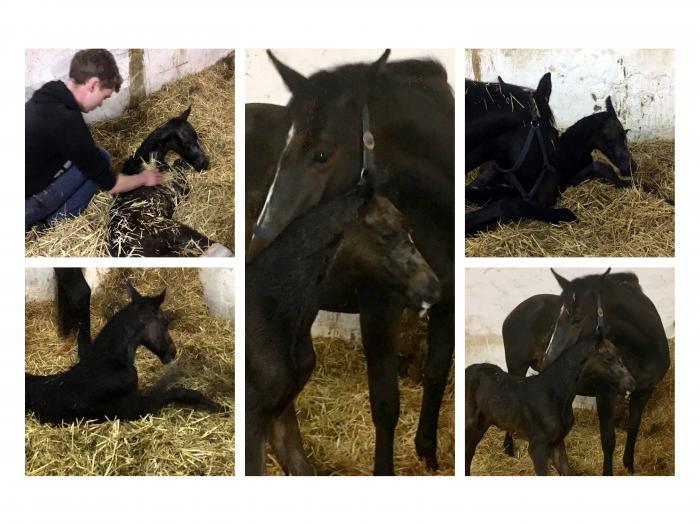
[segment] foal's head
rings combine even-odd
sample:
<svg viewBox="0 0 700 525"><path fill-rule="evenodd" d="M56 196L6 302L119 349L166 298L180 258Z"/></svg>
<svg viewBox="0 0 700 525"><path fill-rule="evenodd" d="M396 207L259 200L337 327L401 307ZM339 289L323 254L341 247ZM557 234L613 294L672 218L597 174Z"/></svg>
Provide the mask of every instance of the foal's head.
<svg viewBox="0 0 700 525"><path fill-rule="evenodd" d="M371 276L373 282L386 284L403 295L410 307L423 313L440 299L440 284L436 275L416 247L411 237L408 222L388 199L375 194L359 208L359 218L347 227L335 261L349 274L359 277Z"/></svg>
<svg viewBox="0 0 700 525"><path fill-rule="evenodd" d="M634 165L628 146L627 131L623 127L612 104L610 96L605 99L606 111L594 114L591 118L593 123L596 127L596 131L592 135L590 146L604 153L608 158L620 171L624 176L631 176Z"/></svg>
<svg viewBox="0 0 700 525"><path fill-rule="evenodd" d="M597 334L606 335L606 323L601 292L605 284L605 279L611 270L609 269L601 275L584 276L570 281L551 270L562 289L560 297L561 305L555 326L543 358L546 363L553 361L560 355L562 351L582 339Z"/></svg>
<svg viewBox="0 0 700 525"><path fill-rule="evenodd" d="M596 344L596 348L588 359L585 367L584 372L591 375L605 379L606 383L612 385L621 393L632 392L635 388L636 384L632 375L624 364L616 347L609 340L602 338Z"/></svg>
<svg viewBox="0 0 700 525"><path fill-rule="evenodd" d="M169 120L160 126L147 137L134 155L126 161L122 171L126 174L136 174L142 171L143 161L150 161L151 157L159 162L163 162L168 151L174 151L188 163L197 170L207 169L209 165L209 160L202 148L196 132L187 119L191 111L191 105L180 115Z"/></svg>
<svg viewBox="0 0 700 525"><path fill-rule="evenodd" d="M142 328L138 336L138 343L142 344L152 352L165 364L173 360L176 354L176 349L168 331L169 320L160 308L165 296L165 291L156 296L142 296L131 284L127 283L128 292L131 300L130 308L134 311Z"/></svg>

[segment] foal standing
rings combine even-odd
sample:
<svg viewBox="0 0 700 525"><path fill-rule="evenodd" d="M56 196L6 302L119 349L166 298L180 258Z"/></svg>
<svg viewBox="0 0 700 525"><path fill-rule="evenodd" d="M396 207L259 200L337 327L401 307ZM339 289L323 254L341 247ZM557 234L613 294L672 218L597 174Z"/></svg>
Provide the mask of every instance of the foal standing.
<svg viewBox="0 0 700 525"><path fill-rule="evenodd" d="M509 432L521 434L529 441L528 452L532 460L537 475L548 475L550 458L561 475L571 475L566 455L564 439L574 424L572 404L575 397L578 380L585 366L596 360L596 367L610 376L611 382L623 391L632 391L635 387L635 380L622 362L614 346L607 340L594 336L570 347L552 364L538 375L524 378L516 377L508 374L495 365L486 363L470 365L465 371L466 405L466 474L470 475L470 467L477 446L487 429L493 425Z"/></svg>

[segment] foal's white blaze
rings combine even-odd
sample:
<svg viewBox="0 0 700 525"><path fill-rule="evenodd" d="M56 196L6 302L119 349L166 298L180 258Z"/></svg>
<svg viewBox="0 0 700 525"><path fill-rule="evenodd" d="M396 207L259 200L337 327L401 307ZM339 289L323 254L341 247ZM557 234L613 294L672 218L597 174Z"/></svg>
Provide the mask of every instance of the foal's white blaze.
<svg viewBox="0 0 700 525"><path fill-rule="evenodd" d="M419 313L419 317L422 318L427 314L427 312L432 305L432 304L425 301L422 301L421 305L421 309Z"/></svg>

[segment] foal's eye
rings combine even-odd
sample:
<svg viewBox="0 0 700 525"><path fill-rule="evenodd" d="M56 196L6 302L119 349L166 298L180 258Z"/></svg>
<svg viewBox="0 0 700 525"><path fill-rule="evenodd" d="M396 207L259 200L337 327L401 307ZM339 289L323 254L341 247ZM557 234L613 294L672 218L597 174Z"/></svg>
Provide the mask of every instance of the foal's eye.
<svg viewBox="0 0 700 525"><path fill-rule="evenodd" d="M313 159L314 163L320 164L324 164L328 161L329 157L328 153L324 151L317 151L314 155Z"/></svg>

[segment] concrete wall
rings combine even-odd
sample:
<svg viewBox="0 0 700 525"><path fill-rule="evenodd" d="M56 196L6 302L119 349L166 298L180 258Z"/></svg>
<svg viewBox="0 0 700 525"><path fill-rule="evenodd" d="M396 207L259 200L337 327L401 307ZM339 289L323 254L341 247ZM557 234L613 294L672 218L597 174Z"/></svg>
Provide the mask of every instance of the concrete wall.
<svg viewBox="0 0 700 525"><path fill-rule="evenodd" d="M233 268L200 268L199 277L204 290L204 299L209 309L209 314L234 322L235 281ZM25 301L38 301L53 300L56 285L54 273L52 268L26 268L25 273ZM110 269L106 268L87 268L84 273L88 283L93 290L98 287L103 277Z"/></svg>
<svg viewBox="0 0 700 525"><path fill-rule="evenodd" d="M331 68L338 65L356 62L371 62L377 60L385 49L296 49L282 50L273 49L274 54L285 64L306 76L324 68ZM246 50L246 61L245 96L246 102L265 102L286 105L290 94L268 57L265 50ZM410 58L430 58L438 60L446 68L450 85L454 88L455 84L454 69L454 52L450 49L392 49L389 61Z"/></svg>
<svg viewBox="0 0 700 525"><path fill-rule="evenodd" d="M466 51L465 77L485 81L496 81L499 74L506 82L535 88L543 73L552 72L552 94L550 103L560 128L565 129L580 119L603 108L606 96L610 96L624 127L631 130L629 136L632 141L659 138L674 139L675 101L675 50L662 49L608 50L584 49L471 49Z"/></svg>
<svg viewBox="0 0 700 525"><path fill-rule="evenodd" d="M246 50L245 102L263 102L285 105L291 95L264 50ZM321 69L354 62L372 62L380 57L385 49L313 49L305 50L301 49L279 50L272 50L280 60L300 73L307 76ZM312 335L351 339L360 337L359 316L326 312L320 312L312 328ZM448 80L454 90L455 83L454 70L454 52L450 49L425 50L421 49L392 49L389 60L426 57L438 60L445 66L448 74Z"/></svg>
<svg viewBox="0 0 700 525"><path fill-rule="evenodd" d="M232 51L219 48L215 50L201 49L168 49L138 50L142 55L127 49L110 49L116 61L124 82L119 93L115 93L101 107L85 115L86 122L92 122L117 117L128 107L134 95L143 96L159 89L163 84L186 75L200 71ZM67 80L71 60L77 49L27 49L25 53L25 100L28 100L33 92L47 82L53 80ZM132 65L132 71L142 71L142 77L130 78L130 61Z"/></svg>

